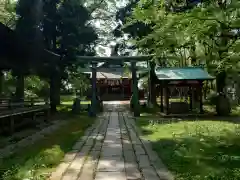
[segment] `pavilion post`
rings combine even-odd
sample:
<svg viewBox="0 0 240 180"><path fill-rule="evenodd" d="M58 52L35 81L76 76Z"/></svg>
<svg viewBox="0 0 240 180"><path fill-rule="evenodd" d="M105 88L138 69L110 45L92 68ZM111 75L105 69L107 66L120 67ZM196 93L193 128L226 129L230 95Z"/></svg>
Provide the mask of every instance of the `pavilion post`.
<svg viewBox="0 0 240 180"><path fill-rule="evenodd" d="M160 109L161 107L161 112L164 112L164 108L163 99L163 83L160 83L160 96L161 100L160 98L161 102L161 106Z"/></svg>
<svg viewBox="0 0 240 180"><path fill-rule="evenodd" d="M90 116L94 117L96 116L97 102L96 96L97 96L96 81L97 80L96 76L97 72L96 74L96 69L97 63L93 62L92 63L92 90L91 105Z"/></svg>
<svg viewBox="0 0 240 180"><path fill-rule="evenodd" d="M203 92L202 91L203 87L203 83L204 82L200 81L199 94L199 102L200 114L203 114L204 113L203 108Z"/></svg>
<svg viewBox="0 0 240 180"><path fill-rule="evenodd" d="M125 99L124 96L124 87L123 82L121 87L123 88L121 88L122 92L122 99L124 100Z"/></svg>
<svg viewBox="0 0 240 180"><path fill-rule="evenodd" d="M169 114L169 89L167 84L166 84L164 89L165 91L165 103L166 107L165 112L167 114Z"/></svg>
<svg viewBox="0 0 240 180"><path fill-rule="evenodd" d="M150 67L150 63L148 60L148 66L149 70L148 75L148 105L150 108L154 106L153 105L151 101L152 99L152 95L151 91L152 93L151 84L151 77L150 73L151 73Z"/></svg>
<svg viewBox="0 0 240 180"><path fill-rule="evenodd" d="M16 88L15 97L17 101L22 102L24 101L24 74L22 72L18 72L17 76L17 80L16 84L17 82Z"/></svg>
<svg viewBox="0 0 240 180"><path fill-rule="evenodd" d="M2 98L4 87L4 82L5 78L4 80L4 74L2 70L0 70L0 95Z"/></svg>
<svg viewBox="0 0 240 180"><path fill-rule="evenodd" d="M189 106L191 112L193 108L193 93L192 88L193 87L189 86L189 97L190 103Z"/></svg>
<svg viewBox="0 0 240 180"><path fill-rule="evenodd" d="M132 88L133 94L133 102L134 116L136 117L140 116L139 97L138 98L139 94L138 89L138 84L136 70L136 62L131 62L132 76L132 82L133 90Z"/></svg>

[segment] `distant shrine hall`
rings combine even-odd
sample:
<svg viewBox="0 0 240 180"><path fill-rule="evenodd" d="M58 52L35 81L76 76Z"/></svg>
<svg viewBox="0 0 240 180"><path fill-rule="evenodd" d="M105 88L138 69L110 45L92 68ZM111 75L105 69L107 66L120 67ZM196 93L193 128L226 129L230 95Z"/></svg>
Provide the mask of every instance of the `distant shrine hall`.
<svg viewBox="0 0 240 180"><path fill-rule="evenodd" d="M132 77L131 72L125 72L123 64L116 64L110 63L112 64L106 63L104 63L98 67L96 76L97 80L97 94L101 99L105 101L112 100L128 100L131 98L132 92ZM144 91L139 86L139 98L142 99L144 98ZM91 69L86 69L85 68L84 73L89 74L89 77L92 78Z"/></svg>

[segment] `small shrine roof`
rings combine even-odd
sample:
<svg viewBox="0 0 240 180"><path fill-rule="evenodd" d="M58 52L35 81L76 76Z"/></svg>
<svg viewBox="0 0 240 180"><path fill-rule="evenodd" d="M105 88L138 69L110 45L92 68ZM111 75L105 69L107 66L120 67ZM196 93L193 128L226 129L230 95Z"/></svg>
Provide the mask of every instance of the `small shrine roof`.
<svg viewBox="0 0 240 180"><path fill-rule="evenodd" d="M155 73L156 71L156 75L159 80L209 80L214 79L214 77L208 74L208 72L204 70L205 69L199 67L195 67L171 68L164 68L158 67L160 68L156 68Z"/></svg>

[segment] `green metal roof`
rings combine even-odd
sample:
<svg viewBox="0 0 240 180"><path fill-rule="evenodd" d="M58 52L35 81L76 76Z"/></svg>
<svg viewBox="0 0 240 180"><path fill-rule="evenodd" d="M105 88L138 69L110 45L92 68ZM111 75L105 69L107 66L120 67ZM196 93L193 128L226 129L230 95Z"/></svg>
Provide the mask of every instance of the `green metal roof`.
<svg viewBox="0 0 240 180"><path fill-rule="evenodd" d="M177 68L162 68L158 67L160 68L156 68L155 72L159 80L207 80L213 79L215 78L208 74L208 72L201 68L197 67L193 67Z"/></svg>

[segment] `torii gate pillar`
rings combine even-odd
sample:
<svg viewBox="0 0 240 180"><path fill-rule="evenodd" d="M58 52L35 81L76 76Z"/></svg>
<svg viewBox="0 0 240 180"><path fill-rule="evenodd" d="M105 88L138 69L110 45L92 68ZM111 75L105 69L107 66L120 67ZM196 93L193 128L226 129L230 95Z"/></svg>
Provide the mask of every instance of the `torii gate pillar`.
<svg viewBox="0 0 240 180"><path fill-rule="evenodd" d="M95 117L96 117L97 111L96 113L97 109L97 101L96 97L97 95L96 82L97 78L96 80L97 69L96 71L97 65L97 63L96 62L92 62L92 92L91 103L90 116Z"/></svg>
<svg viewBox="0 0 240 180"><path fill-rule="evenodd" d="M132 96L133 100L133 104L134 114L135 117L139 117L140 115L139 98L138 83L136 71L136 62L131 62L132 76L132 82L133 98Z"/></svg>

